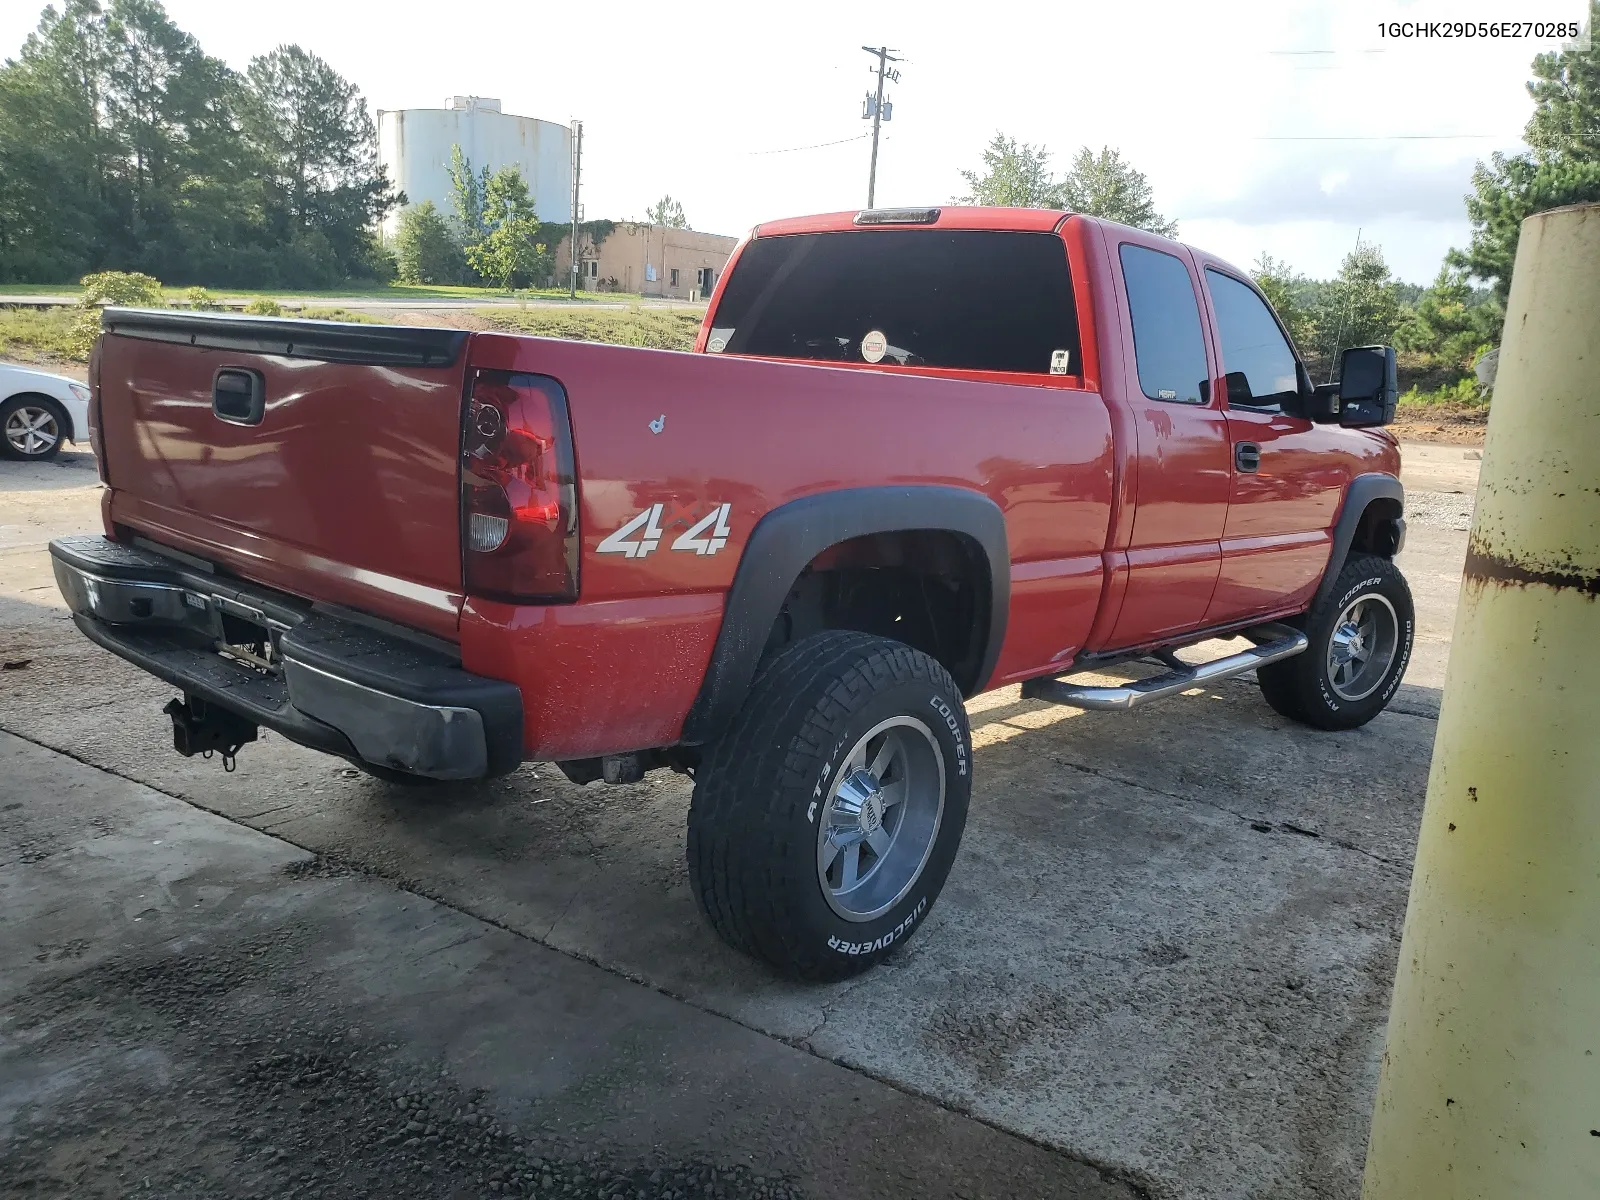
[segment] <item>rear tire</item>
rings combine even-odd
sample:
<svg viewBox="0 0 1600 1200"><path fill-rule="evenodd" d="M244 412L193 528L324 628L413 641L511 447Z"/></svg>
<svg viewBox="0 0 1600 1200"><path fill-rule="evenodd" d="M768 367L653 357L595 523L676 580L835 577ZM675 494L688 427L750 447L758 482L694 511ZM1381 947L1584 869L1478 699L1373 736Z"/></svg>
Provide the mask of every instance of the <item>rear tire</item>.
<svg viewBox="0 0 1600 1200"><path fill-rule="evenodd" d="M847 631L828 631L789 645L764 668L728 732L708 752L697 774L688 827L688 865L697 902L715 929L732 946L765 961L788 978L819 981L853 976L884 959L922 925L953 864L964 827L970 793L970 738L960 691L944 668L928 655L888 639Z"/></svg>
<svg viewBox="0 0 1600 1200"><path fill-rule="evenodd" d="M1258 682L1269 705L1287 718L1325 730L1349 730L1366 724L1385 708L1395 694L1408 664L1414 637L1414 607L1407 582L1391 559L1368 555L1346 561L1328 598L1314 606L1303 622L1310 646L1303 653L1258 669Z"/></svg>

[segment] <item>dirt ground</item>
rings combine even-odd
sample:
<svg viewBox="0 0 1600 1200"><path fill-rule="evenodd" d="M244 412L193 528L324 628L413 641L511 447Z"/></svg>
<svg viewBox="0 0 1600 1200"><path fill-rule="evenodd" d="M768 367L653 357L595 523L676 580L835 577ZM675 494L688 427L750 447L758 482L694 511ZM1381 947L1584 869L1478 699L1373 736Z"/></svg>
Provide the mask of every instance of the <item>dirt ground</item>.
<svg viewBox="0 0 1600 1200"><path fill-rule="evenodd" d="M1488 408L1441 406L1435 411L1410 410L1402 412L1399 419L1389 427L1403 442L1457 445L1469 447L1482 447L1487 429Z"/></svg>
<svg viewBox="0 0 1600 1200"><path fill-rule="evenodd" d="M869 976L825 988L785 985L721 945L695 913L683 866L686 782L657 772L632 787L576 787L538 763L491 785L418 793L385 785L270 735L241 754L237 772L171 753L164 687L87 643L65 619L43 549L50 536L97 526L97 483L87 454L36 467L0 463L0 662L0 936L0 1176L35 1195L153 1195L1058 1196L1273 1200L1355 1196L1477 473L1471 449L1407 445L1409 544L1401 560L1418 601L1418 649L1395 705L1365 730L1327 736L1284 723L1243 679L1128 716L1024 703L1013 687L973 700L975 791L968 835L944 896L907 949Z"/></svg>

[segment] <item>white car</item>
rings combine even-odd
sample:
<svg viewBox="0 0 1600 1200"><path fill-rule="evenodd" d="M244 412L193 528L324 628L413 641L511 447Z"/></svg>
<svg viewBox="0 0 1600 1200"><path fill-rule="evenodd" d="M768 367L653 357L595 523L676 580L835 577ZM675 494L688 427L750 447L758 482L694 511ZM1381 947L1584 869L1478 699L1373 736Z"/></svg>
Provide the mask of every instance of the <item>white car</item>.
<svg viewBox="0 0 1600 1200"><path fill-rule="evenodd" d="M31 461L52 459L66 441L87 445L89 437L88 420L89 389L85 385L64 377L13 365L0 364L0 457Z"/></svg>

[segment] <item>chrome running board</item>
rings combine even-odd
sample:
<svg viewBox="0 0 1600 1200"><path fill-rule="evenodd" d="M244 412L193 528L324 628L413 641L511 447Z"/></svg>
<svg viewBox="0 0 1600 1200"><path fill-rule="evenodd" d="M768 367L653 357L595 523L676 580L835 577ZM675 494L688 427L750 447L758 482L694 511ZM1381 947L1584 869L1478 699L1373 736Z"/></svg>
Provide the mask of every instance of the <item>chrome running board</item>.
<svg viewBox="0 0 1600 1200"><path fill-rule="evenodd" d="M1071 683L1061 678L1036 678L1022 683L1022 698L1040 700L1093 710L1126 711L1198 686L1250 672L1261 666L1297 655L1307 649L1308 641L1305 633L1283 625L1264 625L1243 632L1242 636L1257 640L1258 644L1245 651L1206 663L1186 666L1151 678L1115 686L1095 686ZM1177 662L1169 654L1162 661Z"/></svg>

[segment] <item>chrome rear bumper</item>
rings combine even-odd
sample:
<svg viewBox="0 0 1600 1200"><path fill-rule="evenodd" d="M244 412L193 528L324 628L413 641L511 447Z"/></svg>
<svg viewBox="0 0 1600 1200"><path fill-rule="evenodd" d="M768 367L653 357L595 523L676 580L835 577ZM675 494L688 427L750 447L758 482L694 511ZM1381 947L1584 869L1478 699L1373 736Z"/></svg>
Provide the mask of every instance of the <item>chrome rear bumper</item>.
<svg viewBox="0 0 1600 1200"><path fill-rule="evenodd" d="M336 615L303 601L212 572L143 547L114 542L97 535L80 535L51 542L55 578L79 628L93 641L182 690L301 743L370 764L436 779L471 779L513 771L521 761L522 704L516 685L470 674L442 649ZM256 665L219 652L244 628L253 640L270 641L274 651L270 664Z"/></svg>

